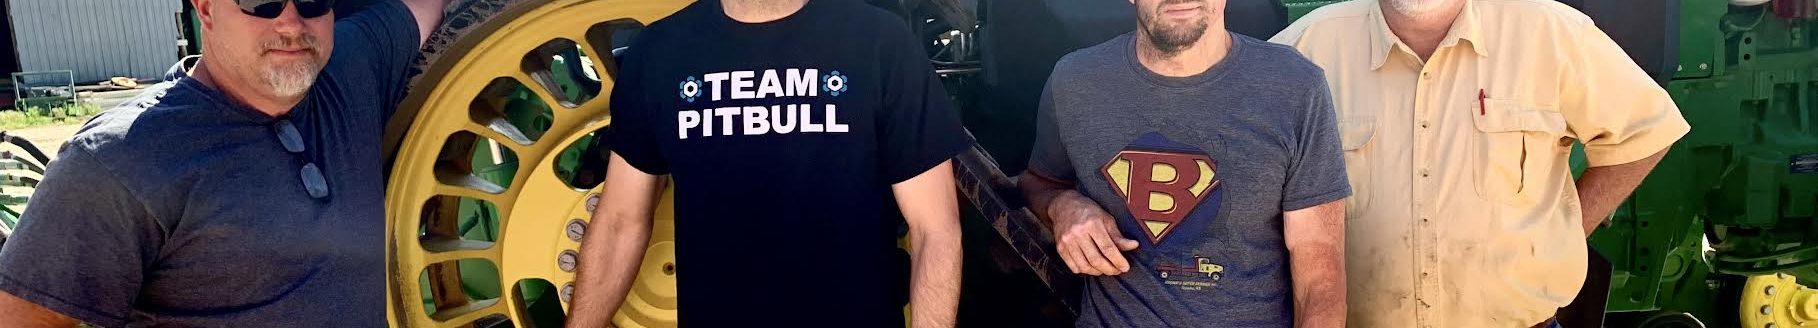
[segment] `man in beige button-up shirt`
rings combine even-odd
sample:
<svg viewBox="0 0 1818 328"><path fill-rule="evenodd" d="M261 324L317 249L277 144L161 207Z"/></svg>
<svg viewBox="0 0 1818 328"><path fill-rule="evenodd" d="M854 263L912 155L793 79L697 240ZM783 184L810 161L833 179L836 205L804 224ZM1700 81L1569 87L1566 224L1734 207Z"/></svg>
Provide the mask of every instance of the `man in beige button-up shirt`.
<svg viewBox="0 0 1818 328"><path fill-rule="evenodd" d="M1556 309L1569 303L1582 285L1586 264L1585 236L1613 211L1689 127L1665 92L1587 17L1569 7L1549 0L1357 0L1323 7L1296 22L1271 41L1292 45L1325 70L1336 104L1349 177L1356 192L1346 206L1350 322L1360 327L1528 327L1548 323ZM1567 164L1573 141L1583 142L1591 168L1574 184Z"/></svg>

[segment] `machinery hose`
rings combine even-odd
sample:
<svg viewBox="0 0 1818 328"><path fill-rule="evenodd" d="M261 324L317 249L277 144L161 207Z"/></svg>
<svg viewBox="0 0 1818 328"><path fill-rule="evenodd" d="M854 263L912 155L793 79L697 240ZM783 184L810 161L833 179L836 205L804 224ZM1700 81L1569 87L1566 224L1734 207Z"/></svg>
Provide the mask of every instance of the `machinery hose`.
<svg viewBox="0 0 1818 328"><path fill-rule="evenodd" d="M50 161L50 157L48 156L28 140L24 138L19 137L0 132L0 139L3 139L6 143L10 143L24 150L29 156L42 166L47 165Z"/></svg>

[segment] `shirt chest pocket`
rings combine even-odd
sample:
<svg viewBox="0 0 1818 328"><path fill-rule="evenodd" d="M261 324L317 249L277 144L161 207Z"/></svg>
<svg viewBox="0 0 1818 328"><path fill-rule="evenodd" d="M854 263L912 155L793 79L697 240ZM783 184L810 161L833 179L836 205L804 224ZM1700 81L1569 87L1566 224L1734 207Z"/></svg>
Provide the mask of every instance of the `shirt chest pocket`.
<svg viewBox="0 0 1818 328"><path fill-rule="evenodd" d="M1367 156L1367 147L1375 137L1376 129L1376 118L1369 116L1341 117L1338 123L1340 132L1341 142L1349 183L1353 186L1353 195L1347 199L1346 213L1363 213L1372 198L1370 177L1374 174Z"/></svg>
<svg viewBox="0 0 1818 328"><path fill-rule="evenodd" d="M1552 167L1550 162L1569 149L1558 144L1566 132L1566 120L1554 107L1531 105L1518 100L1498 99L1485 99L1479 112L1473 116L1473 122L1480 137L1473 158L1477 174L1475 181L1478 194L1490 200L1514 204L1530 204L1536 201L1538 186L1546 177L1541 167Z"/></svg>

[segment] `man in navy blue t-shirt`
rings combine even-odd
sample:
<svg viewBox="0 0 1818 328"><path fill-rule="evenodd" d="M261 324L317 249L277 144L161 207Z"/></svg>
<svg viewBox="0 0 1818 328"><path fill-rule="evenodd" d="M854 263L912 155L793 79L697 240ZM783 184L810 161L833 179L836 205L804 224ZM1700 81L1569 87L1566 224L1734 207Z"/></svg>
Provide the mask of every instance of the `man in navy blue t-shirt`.
<svg viewBox="0 0 1818 328"><path fill-rule="evenodd" d="M950 326L955 315L961 262L957 199L949 158L971 145L928 60L901 18L857 1L822 0L701 0L646 28L623 56L612 95L613 123L607 134L611 152L603 203L593 217L584 245L570 327L601 327L623 300L647 242L660 175L670 175L674 186L678 281L679 321L707 327L753 325L864 327L901 326L905 298L917 327ZM908 227L910 265L905 266L896 245L901 222L887 215L892 204L900 207Z"/></svg>
<svg viewBox="0 0 1818 328"><path fill-rule="evenodd" d="M337 20L332 0L190 0L202 25L205 56L193 71L144 91L146 95L97 116L64 146L49 167L13 237L0 252L0 327L72 327L79 321L106 327L385 327L384 180L380 141L385 121L405 92L407 72L428 32L440 22L447 0L384 1Z"/></svg>

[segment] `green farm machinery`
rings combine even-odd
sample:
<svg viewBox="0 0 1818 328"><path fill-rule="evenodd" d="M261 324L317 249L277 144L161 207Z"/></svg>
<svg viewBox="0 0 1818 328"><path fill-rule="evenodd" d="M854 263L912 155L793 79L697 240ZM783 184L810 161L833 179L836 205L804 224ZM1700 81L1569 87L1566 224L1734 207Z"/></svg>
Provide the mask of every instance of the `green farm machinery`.
<svg viewBox="0 0 1818 328"><path fill-rule="evenodd" d="M1650 327L1800 327L1818 325L1818 297L1804 286L1818 285L1818 19L1818 1L1724 1L1686 0L1666 2L1653 12L1668 15L1658 20L1665 29L1661 51L1638 47L1646 41L1623 44L1662 80L1693 128L1605 227L1592 237L1592 245L1611 262L1607 308L1612 323ZM1591 14L1623 15L1644 6L1583 7ZM1611 33L1641 39L1647 36Z"/></svg>
<svg viewBox="0 0 1818 328"><path fill-rule="evenodd" d="M0 247L3 245L19 222L24 205L28 202L31 191L35 189L51 159L34 144L25 138L0 131L0 144L10 145L8 150L0 152Z"/></svg>

